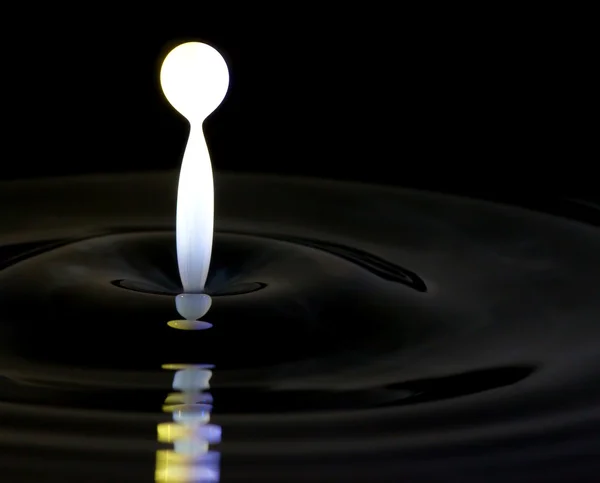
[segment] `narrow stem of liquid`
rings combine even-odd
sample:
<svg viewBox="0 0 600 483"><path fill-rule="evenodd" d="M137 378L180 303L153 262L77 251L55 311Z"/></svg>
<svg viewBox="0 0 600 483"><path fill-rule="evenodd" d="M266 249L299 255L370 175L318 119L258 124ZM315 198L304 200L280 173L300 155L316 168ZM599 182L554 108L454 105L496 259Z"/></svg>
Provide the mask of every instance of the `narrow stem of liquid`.
<svg viewBox="0 0 600 483"><path fill-rule="evenodd" d="M183 158L180 174L178 190L176 226L177 252L179 271L184 291L188 293L203 293L208 273L212 250L214 218L214 195L213 176L209 153L204 136L201 124L196 125L192 123L188 141Z"/></svg>

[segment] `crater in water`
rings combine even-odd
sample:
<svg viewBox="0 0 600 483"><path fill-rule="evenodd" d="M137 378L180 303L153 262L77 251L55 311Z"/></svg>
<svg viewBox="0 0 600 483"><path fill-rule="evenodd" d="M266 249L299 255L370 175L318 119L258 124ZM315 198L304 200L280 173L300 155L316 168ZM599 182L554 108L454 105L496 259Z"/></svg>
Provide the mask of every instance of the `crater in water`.
<svg viewBox="0 0 600 483"><path fill-rule="evenodd" d="M2 187L3 206L22 205L21 211L6 210L0 233L0 403L2 460L18 474L25 464L43 467L53 460L64 476L76 470L60 461L78 460L83 469L102 459L105 468L130 468L133 476L153 468L145 459L156 451L155 425L166 418L161 409L174 381L164 364L214 364L210 393L213 420L223 428L223 480L300 481L309 473L312 480L436 481L452 472L466 481L581 481L599 469L595 452L600 391L596 382L600 365L599 337L600 229L590 224L538 212L440 195L357 185L266 177L217 175L216 234L207 290L214 302L205 319L213 328L201 331L174 331L166 322L178 318L173 298L181 292L175 257L173 189L176 175L148 175L25 182Z"/></svg>

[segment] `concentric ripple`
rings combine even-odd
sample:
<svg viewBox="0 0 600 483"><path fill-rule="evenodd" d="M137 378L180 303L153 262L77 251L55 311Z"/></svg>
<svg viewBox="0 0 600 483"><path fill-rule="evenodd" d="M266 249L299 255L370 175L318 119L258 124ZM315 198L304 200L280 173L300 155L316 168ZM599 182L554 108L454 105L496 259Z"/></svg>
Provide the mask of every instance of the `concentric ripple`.
<svg viewBox="0 0 600 483"><path fill-rule="evenodd" d="M173 298L181 291L177 274L173 225L175 172L4 184L0 193L5 208L0 235L0 450L0 463L25 482L52 471L64 478L84 477L101 462L103 470L89 479L148 481L157 447L155 426L168 419L160 409L171 389L173 374L162 366L176 364L214 364L211 382L212 419L223 428L221 481L439 481L457 476L459 481L591 481L600 469L597 435L600 430L600 296L600 229L589 223L525 209L429 193L331 182L221 174L216 176L217 212L214 257L207 286L214 304L204 319L213 327L199 332L174 330L166 324L177 317Z"/></svg>

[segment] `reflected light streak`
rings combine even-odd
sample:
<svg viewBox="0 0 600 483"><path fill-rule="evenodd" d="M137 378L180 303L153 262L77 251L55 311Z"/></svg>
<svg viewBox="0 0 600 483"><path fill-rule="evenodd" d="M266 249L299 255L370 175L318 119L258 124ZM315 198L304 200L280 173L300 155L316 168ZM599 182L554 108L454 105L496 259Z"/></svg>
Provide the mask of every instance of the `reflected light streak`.
<svg viewBox="0 0 600 483"><path fill-rule="evenodd" d="M191 320L173 320L166 323L169 327L180 330L190 330L195 331L202 330L206 330L212 327L211 323L203 321Z"/></svg>
<svg viewBox="0 0 600 483"><path fill-rule="evenodd" d="M172 414L172 421L157 424L157 439L159 443L172 445L172 449L158 450L156 456L155 482L160 483L199 483L218 482L220 478L220 453L211 449L211 445L221 443L221 427L210 423L213 396L207 391L210 387L209 383L212 376L211 365L192 365L164 364L163 369L174 370L173 389L177 391L167 395L163 407L163 411Z"/></svg>

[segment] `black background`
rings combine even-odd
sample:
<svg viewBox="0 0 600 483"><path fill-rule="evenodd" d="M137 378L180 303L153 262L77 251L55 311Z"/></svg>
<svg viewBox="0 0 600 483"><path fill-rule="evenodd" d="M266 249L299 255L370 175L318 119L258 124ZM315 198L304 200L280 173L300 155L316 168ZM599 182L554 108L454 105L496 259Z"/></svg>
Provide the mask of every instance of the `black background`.
<svg viewBox="0 0 600 483"><path fill-rule="evenodd" d="M416 13L368 4L334 9L305 4L253 7L222 4L218 11L205 2L159 4L134 8L89 4L84 9L28 6L18 13L5 11L3 22L3 137L2 171L4 179L70 174L133 171L178 168L187 136L187 122L164 100L158 79L160 64L167 52L180 42L194 40L210 43L224 55L230 68L231 84L226 100L204 123L214 169L294 174L381 183L494 197L528 197L569 196L593 198L596 192L595 108L591 105L595 57L585 12L571 17L559 12L433 10Z"/></svg>

